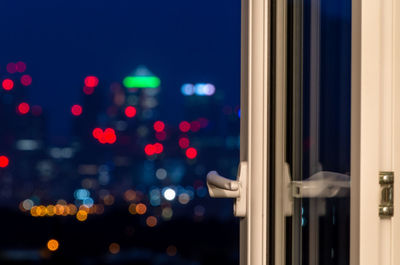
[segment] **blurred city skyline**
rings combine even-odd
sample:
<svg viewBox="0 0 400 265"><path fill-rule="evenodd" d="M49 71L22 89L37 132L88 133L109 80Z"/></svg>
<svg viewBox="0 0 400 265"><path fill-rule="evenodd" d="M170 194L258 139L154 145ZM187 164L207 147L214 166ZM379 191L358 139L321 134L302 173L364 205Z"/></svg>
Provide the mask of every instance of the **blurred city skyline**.
<svg viewBox="0 0 400 265"><path fill-rule="evenodd" d="M56 3L46 0L35 3L25 0L21 2L6 1L2 3L0 21L5 26L0 38L3 52L0 70L4 71L6 62L23 61L29 66L31 75L35 77L28 93L30 101L52 111L49 118L53 121L48 133L54 137L66 136L70 125L68 121L69 107L74 104L80 104L82 100L79 93L82 80L86 76L93 75L98 77L107 89L112 82L120 82L139 65L145 65L162 80L162 102L160 107L163 114L163 119L177 123L183 111L183 105L175 99L180 96L180 88L183 83L192 83L211 82L223 92L226 104L237 105L239 101L240 69L240 1L205 1L198 3L183 1L168 2L162 1L93 1L60 1Z"/></svg>

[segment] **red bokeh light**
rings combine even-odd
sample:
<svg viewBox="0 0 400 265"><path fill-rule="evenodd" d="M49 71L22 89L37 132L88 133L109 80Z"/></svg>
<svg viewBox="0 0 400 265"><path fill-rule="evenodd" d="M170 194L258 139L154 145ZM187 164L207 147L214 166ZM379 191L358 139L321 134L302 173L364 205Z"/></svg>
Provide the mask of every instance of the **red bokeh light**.
<svg viewBox="0 0 400 265"><path fill-rule="evenodd" d="M17 108L18 112L21 114L27 114L29 112L30 108L29 104L25 102L23 102L19 104Z"/></svg>
<svg viewBox="0 0 400 265"><path fill-rule="evenodd" d="M183 137L179 139L179 144L180 148L185 149L189 147L190 142L188 138L184 137Z"/></svg>
<svg viewBox="0 0 400 265"><path fill-rule="evenodd" d="M193 121L190 123L190 127L191 131L196 132L200 130L201 126L200 122L198 121Z"/></svg>
<svg viewBox="0 0 400 265"><path fill-rule="evenodd" d="M166 139L167 135L165 131L160 131L162 132L157 132L156 131L155 136L158 141L164 141Z"/></svg>
<svg viewBox="0 0 400 265"><path fill-rule="evenodd" d="M12 90L14 86L14 82L10 79L5 79L4 81L3 79L2 86L4 90Z"/></svg>
<svg viewBox="0 0 400 265"><path fill-rule="evenodd" d="M156 132L160 132L164 130L165 126L164 122L160 121L156 121L153 126L153 127Z"/></svg>
<svg viewBox="0 0 400 265"><path fill-rule="evenodd" d="M7 72L12 74L16 72L17 71L17 67L15 63L11 62L7 64L6 68Z"/></svg>
<svg viewBox="0 0 400 265"><path fill-rule="evenodd" d="M137 112L135 107L131 106L129 106L125 108L125 115L129 118L131 118L135 116Z"/></svg>
<svg viewBox="0 0 400 265"><path fill-rule="evenodd" d="M156 143L153 145L154 149L154 153L159 154L163 152L163 145L160 143Z"/></svg>
<svg viewBox="0 0 400 265"><path fill-rule="evenodd" d="M182 121L181 123L180 121L179 128L182 132L188 132L190 129L190 123L186 121Z"/></svg>
<svg viewBox="0 0 400 265"><path fill-rule="evenodd" d="M15 67L17 72L21 73L25 71L26 69L26 64L23 62L20 61L16 63Z"/></svg>
<svg viewBox="0 0 400 265"><path fill-rule="evenodd" d="M34 105L33 107L32 105L32 113L34 116L38 116L42 114L42 107L38 105Z"/></svg>
<svg viewBox="0 0 400 265"><path fill-rule="evenodd" d="M198 120L200 124L201 128L203 128L207 127L209 123L208 119L204 118L199 118Z"/></svg>
<svg viewBox="0 0 400 265"><path fill-rule="evenodd" d="M95 128L92 132L93 137L97 139L101 144L113 144L116 142L117 138L115 132L115 130L111 128L106 128L104 131L100 128Z"/></svg>
<svg viewBox="0 0 400 265"><path fill-rule="evenodd" d="M74 116L78 116L82 114L82 108L81 106L76 104L77 105L73 105L71 108L71 112Z"/></svg>
<svg viewBox="0 0 400 265"><path fill-rule="evenodd" d="M27 86L31 85L32 81L32 77L29 75L23 75L20 80L22 85Z"/></svg>
<svg viewBox="0 0 400 265"><path fill-rule="evenodd" d="M106 128L104 131L103 135L102 135L101 139L106 143L112 144L116 142L116 137L115 130L111 128Z"/></svg>
<svg viewBox="0 0 400 265"><path fill-rule="evenodd" d="M154 155L155 151L155 147L151 144L147 144L144 149L144 150L146 154L147 155L149 156Z"/></svg>
<svg viewBox="0 0 400 265"><path fill-rule="evenodd" d="M9 161L8 157L4 156L0 156L0 168L4 168L8 166L9 162Z"/></svg>
<svg viewBox="0 0 400 265"><path fill-rule="evenodd" d="M84 81L85 86L89 87L93 87L92 88L97 86L99 82L98 78L94 76L87 76Z"/></svg>
<svg viewBox="0 0 400 265"><path fill-rule="evenodd" d="M98 139L102 136L103 132L104 131L100 128L95 128L92 132L93 137L97 139Z"/></svg>
<svg viewBox="0 0 400 265"><path fill-rule="evenodd" d="M186 150L186 155L189 159L193 159L196 158L197 154L197 150L195 148L191 147Z"/></svg>
<svg viewBox="0 0 400 265"><path fill-rule="evenodd" d="M86 95L90 95L93 94L94 90L94 87L92 87L84 86L83 91Z"/></svg>

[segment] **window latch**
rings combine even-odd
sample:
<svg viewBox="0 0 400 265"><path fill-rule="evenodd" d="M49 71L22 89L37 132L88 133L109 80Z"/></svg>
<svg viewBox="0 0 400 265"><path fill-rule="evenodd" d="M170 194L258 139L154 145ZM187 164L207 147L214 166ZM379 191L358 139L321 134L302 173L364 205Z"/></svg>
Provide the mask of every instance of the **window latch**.
<svg viewBox="0 0 400 265"><path fill-rule="evenodd" d="M237 176L237 180L232 180L221 176L215 171L210 171L207 175L207 185L210 196L214 198L235 198L234 207L234 215L238 217L246 217L246 203L247 181L247 177L248 171L247 162L243 161L239 164Z"/></svg>
<svg viewBox="0 0 400 265"><path fill-rule="evenodd" d="M349 196L350 188L350 176L342 174L336 172L324 171L319 171L307 179L300 181L291 181L292 193L292 198L326 198L341 197L345 197Z"/></svg>

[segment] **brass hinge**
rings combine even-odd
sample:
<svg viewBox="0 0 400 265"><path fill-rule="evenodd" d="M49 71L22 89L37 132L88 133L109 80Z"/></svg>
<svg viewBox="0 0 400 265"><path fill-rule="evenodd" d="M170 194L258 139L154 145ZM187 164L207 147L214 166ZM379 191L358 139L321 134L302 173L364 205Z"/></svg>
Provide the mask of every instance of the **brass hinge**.
<svg viewBox="0 0 400 265"><path fill-rule="evenodd" d="M394 182L394 172L388 171L381 171L379 174L379 182L381 190L381 199L379 207L379 216L382 218L389 218L393 216L394 210L393 202Z"/></svg>

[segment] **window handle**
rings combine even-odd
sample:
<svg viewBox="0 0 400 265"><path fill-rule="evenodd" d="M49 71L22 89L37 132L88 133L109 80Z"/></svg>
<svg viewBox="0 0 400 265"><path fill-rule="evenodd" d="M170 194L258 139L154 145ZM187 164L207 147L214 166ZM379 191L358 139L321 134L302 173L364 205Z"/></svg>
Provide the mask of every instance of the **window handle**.
<svg viewBox="0 0 400 265"><path fill-rule="evenodd" d="M241 161L238 168L237 180L232 180L224 177L220 175L215 171L210 171L207 175L207 185L210 197L217 198L235 198L234 209L234 215L238 217L244 217L246 214L246 202L247 176L248 172L247 162Z"/></svg>

